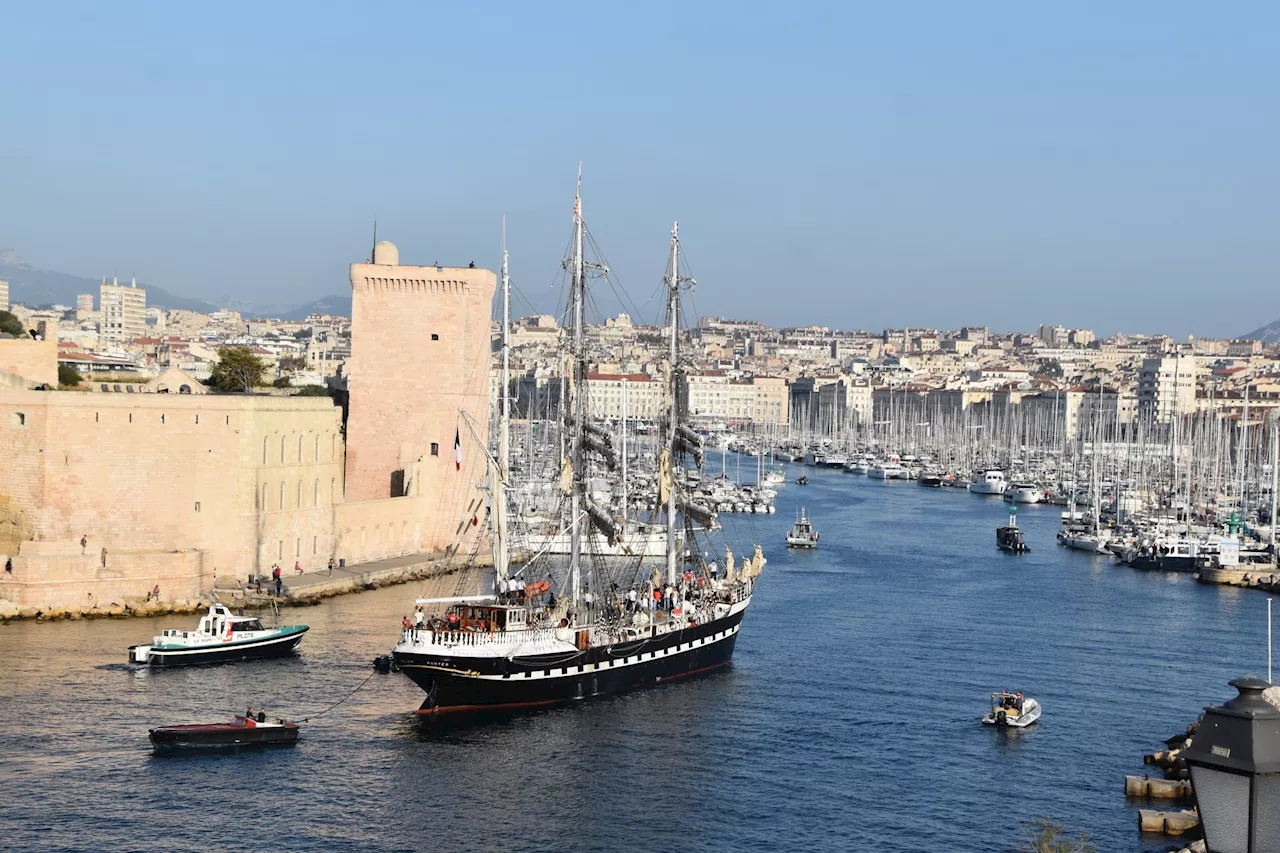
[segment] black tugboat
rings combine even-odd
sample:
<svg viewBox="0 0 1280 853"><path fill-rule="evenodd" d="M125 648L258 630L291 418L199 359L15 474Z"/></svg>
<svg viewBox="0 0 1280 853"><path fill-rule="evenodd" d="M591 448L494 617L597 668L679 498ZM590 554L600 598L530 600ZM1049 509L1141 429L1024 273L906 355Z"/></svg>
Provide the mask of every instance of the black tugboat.
<svg viewBox="0 0 1280 853"><path fill-rule="evenodd" d="M643 557L606 565L596 544L625 540L626 529L593 503L587 488L593 467L613 469L616 457L606 436L587 422L587 357L582 320L589 266L583 258L584 232L579 197L574 206L573 254L567 261L571 294L572 395L565 409L571 434L562 476L567 485L572 548L562 596L553 596L548 584L521 584L513 594L507 581L520 579L529 567L512 567L506 529L507 437L507 397L502 399L498 455L487 457L495 507L490 520L497 595L480 595L418 601L422 606L445 608L420 627L406 627L393 651L392 664L427 694L418 714L468 716L573 703L708 672L730 664L736 640L765 561L759 545L739 563L726 548L723 565L706 561L703 547L677 548L679 530L689 543L720 528L712 511L698 505L683 473L688 458L701 468L704 456L699 438L683 421L687 364L679 353L680 291L693 283L680 273L678 231L673 229L667 282L671 369L664 390L666 415L660 452L657 512L664 516L668 546L661 555L665 565L643 564ZM505 256L502 277L504 294L507 284Z"/></svg>
<svg viewBox="0 0 1280 853"><path fill-rule="evenodd" d="M1022 532L1016 523L1016 507L1010 511L1008 525L997 528L997 545L1001 550L1012 553L1026 553L1031 550L1026 544Z"/></svg>
<svg viewBox="0 0 1280 853"><path fill-rule="evenodd" d="M282 719L267 721L263 712L256 717L249 715L236 715L230 723L192 724L157 727L149 731L149 737L157 752L165 752L191 750L231 750L248 747L271 746L292 746L298 741L298 725Z"/></svg>

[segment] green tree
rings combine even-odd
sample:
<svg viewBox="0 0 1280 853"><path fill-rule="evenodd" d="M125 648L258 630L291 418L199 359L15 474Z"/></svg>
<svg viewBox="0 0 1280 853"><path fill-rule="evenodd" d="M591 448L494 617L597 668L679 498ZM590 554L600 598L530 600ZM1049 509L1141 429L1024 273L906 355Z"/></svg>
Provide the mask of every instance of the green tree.
<svg viewBox="0 0 1280 853"><path fill-rule="evenodd" d="M0 311L0 333L11 335L18 337L25 336L26 332L21 322L15 315L8 311Z"/></svg>
<svg viewBox="0 0 1280 853"><path fill-rule="evenodd" d="M1096 846L1088 840L1087 834L1083 833L1077 836L1067 836L1062 825L1057 823L1050 818L1041 818L1021 826L1027 843L1019 849L1020 853L1096 853Z"/></svg>
<svg viewBox="0 0 1280 853"><path fill-rule="evenodd" d="M288 355L281 358L280 362L280 366L283 371L299 371L304 370L307 366L307 362L305 357L300 355Z"/></svg>
<svg viewBox="0 0 1280 853"><path fill-rule="evenodd" d="M80 384L84 379L74 368L67 365L59 365L58 370L58 383L62 386L75 386Z"/></svg>
<svg viewBox="0 0 1280 853"><path fill-rule="evenodd" d="M266 363L244 347L223 347L218 350L219 361L211 371L211 382L215 389L225 392L249 392L255 387L263 384L263 375L267 368Z"/></svg>
<svg viewBox="0 0 1280 853"><path fill-rule="evenodd" d="M313 397L331 396L329 389L325 386L317 385L305 385L298 388L292 396Z"/></svg>

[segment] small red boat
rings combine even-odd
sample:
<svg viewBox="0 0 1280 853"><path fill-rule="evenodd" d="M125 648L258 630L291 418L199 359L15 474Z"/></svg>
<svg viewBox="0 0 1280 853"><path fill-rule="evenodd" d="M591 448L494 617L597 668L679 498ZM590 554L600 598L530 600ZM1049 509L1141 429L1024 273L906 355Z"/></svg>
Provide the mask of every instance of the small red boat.
<svg viewBox="0 0 1280 853"><path fill-rule="evenodd" d="M149 731L149 737L157 751L204 749L231 749L254 746L293 746L298 740L298 725L284 720L260 721L238 714L230 723L192 724L158 727Z"/></svg>

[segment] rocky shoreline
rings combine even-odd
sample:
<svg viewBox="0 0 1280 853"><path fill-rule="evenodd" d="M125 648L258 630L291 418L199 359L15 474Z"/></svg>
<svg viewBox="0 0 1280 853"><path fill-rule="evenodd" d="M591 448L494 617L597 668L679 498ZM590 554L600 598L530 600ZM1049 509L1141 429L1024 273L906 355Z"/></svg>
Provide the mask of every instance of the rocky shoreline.
<svg viewBox="0 0 1280 853"><path fill-rule="evenodd" d="M453 576L472 567L441 559L426 559L405 565L316 580L320 575L307 576L304 583L285 584L282 596L277 596L266 591L258 592L222 581L209 593L194 600L147 600L143 598L125 598L111 602L62 607L20 607L5 599L0 599L0 622L22 619L40 622L110 618L152 617L173 614L191 614L204 611L215 599L234 608L265 609L273 605L292 607L315 606L326 598L378 589L382 587Z"/></svg>

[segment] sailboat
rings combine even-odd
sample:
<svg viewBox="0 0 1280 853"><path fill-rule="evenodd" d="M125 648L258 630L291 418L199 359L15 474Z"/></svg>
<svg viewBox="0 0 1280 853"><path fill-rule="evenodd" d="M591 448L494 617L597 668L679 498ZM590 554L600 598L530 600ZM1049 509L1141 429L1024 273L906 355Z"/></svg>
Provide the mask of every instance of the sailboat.
<svg viewBox="0 0 1280 853"><path fill-rule="evenodd" d="M405 630L393 652L393 664L426 693L419 715L471 715L569 704L729 666L743 619L766 561L759 546L737 566L732 552L725 549L723 573L702 558L702 549L676 547L680 529L688 541L717 528L715 514L693 502L684 474L687 458L701 466L701 443L685 423L685 368L680 351L681 290L693 287L693 280L681 275L678 224L672 230L667 288L668 361L665 367L665 420L657 463L659 474L658 509L665 517L665 570L646 572L641 560L613 572L589 548L593 532L608 537L617 536L617 523L592 501L586 487L591 463L612 463L611 448L599 429L587 421L587 362L583 318L589 272L602 269L585 261L580 175L574 210L573 251L565 266L569 275L571 336L567 450L560 479L569 494L571 547L566 586L558 599L542 580L514 594L469 596L418 601L423 605L442 605L447 609L420 629ZM528 565L512 572L504 512L493 513L492 538L497 589L511 589L504 581L530 569ZM504 458L489 458L494 508L505 507L508 475ZM509 418L506 398L506 328L504 321L503 376L499 456L506 451ZM508 288L505 251L502 275L505 319Z"/></svg>

